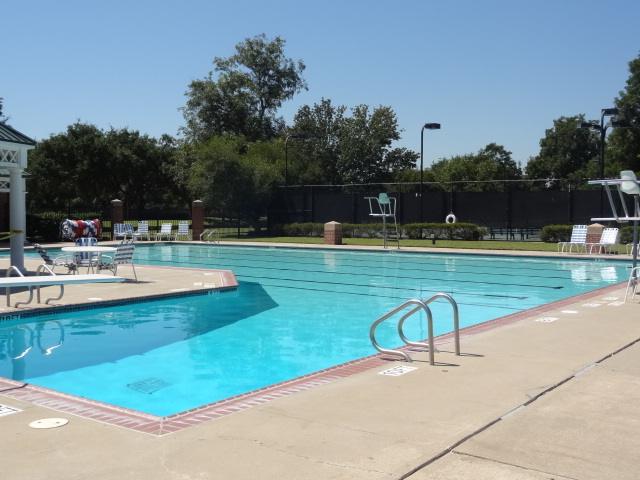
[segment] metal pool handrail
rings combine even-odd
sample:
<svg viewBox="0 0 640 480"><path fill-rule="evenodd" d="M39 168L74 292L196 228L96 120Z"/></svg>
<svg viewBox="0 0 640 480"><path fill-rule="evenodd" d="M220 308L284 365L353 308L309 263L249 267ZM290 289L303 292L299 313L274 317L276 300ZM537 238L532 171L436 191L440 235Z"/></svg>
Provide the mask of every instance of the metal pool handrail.
<svg viewBox="0 0 640 480"><path fill-rule="evenodd" d="M212 241L210 239L213 234L215 236L215 240L212 242L218 242L219 244L220 239L219 234L219 230L217 229L206 229L201 233L200 238L201 241L205 241L208 243Z"/></svg>
<svg viewBox="0 0 640 480"><path fill-rule="evenodd" d="M435 365L434 354L437 351L434 346L433 333L433 317L428 304L439 298L443 298L449 301L453 307L454 318L455 355L460 355L459 334L459 316L457 304L451 296L443 293L438 293L426 300L410 299L379 318L373 323L370 329L370 339L373 345L379 352L403 357L406 361L411 362L414 360L404 351L383 348L377 342L375 338L375 330L379 324L408 307L412 305L416 306L400 318L398 324L398 334L404 343L412 346L427 347L429 352L429 365ZM420 310L424 310L427 316L428 336L428 345L421 342L414 342L407 339L403 332L403 327L405 320Z"/></svg>

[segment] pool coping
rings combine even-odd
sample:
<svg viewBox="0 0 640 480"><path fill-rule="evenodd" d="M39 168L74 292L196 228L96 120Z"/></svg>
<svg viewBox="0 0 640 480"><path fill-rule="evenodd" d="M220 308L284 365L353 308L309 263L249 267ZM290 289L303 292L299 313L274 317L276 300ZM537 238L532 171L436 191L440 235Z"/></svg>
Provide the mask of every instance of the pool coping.
<svg viewBox="0 0 640 480"><path fill-rule="evenodd" d="M286 381L164 417L154 415L85 398L18 381L0 377L0 395L58 411L101 422L138 432L156 436L161 436L169 434L266 403L290 395L398 362L398 358L393 358L386 354L374 354ZM578 302L623 287L627 282L621 282L481 323L460 329L460 337L464 338L534 317L554 309ZM453 342L453 332L435 337L435 345L440 346ZM400 349L406 351L413 350L417 347L406 346Z"/></svg>

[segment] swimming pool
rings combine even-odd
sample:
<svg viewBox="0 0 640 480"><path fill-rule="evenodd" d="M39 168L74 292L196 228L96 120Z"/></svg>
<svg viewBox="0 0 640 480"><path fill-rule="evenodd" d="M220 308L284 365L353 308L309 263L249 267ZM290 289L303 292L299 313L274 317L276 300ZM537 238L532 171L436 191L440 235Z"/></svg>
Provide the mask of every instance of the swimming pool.
<svg viewBox="0 0 640 480"><path fill-rule="evenodd" d="M370 252L366 251L206 245L137 245L136 264L187 266L233 270L241 285L233 292L80 311L0 324L0 375L72 394L162 416L179 412L376 353L369 341L368 330L374 320L409 298L425 299L438 292L450 293L459 305L461 328L625 280L627 262L583 260L572 256L559 259L411 253L400 251ZM452 330L452 314L448 301L432 303L436 336ZM381 345L389 348L400 345L393 322L382 324L376 335ZM406 323L407 337L417 340L427 337L424 319L417 316Z"/></svg>

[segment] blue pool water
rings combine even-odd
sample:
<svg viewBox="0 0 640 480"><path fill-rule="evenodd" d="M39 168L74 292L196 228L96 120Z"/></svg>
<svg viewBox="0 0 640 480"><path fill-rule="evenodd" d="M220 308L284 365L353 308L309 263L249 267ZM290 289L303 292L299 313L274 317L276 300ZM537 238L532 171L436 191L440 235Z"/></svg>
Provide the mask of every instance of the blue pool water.
<svg viewBox="0 0 640 480"><path fill-rule="evenodd" d="M459 305L461 328L625 280L628 262L583 260L573 257L553 259L412 253L391 250L382 252L206 245L137 245L134 261L139 264L225 269L233 270L240 282L238 291L86 310L0 323L0 375L88 398L164 416L236 395L375 353L367 335L372 321L411 297L425 299L438 292L450 293ZM453 323L450 303L439 300L433 303L435 335L451 331ZM399 346L395 322L384 322L376 332L380 345L390 348ZM406 322L405 331L410 340L427 338L425 319L417 315Z"/></svg>

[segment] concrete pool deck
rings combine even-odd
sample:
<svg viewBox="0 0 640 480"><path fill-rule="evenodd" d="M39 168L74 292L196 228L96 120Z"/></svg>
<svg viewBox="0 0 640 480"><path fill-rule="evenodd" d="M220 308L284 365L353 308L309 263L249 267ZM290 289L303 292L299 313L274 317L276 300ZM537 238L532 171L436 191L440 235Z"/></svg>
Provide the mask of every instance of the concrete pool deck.
<svg viewBox="0 0 640 480"><path fill-rule="evenodd" d="M229 408L230 414L214 416L192 412L192 426L148 432L119 425L110 418L88 417L73 401L59 409L26 400L17 393L25 387L7 384L0 388L0 405L19 410L0 417L0 454L3 479L257 479L507 479L636 479L640 462L640 299L623 303L627 282L497 320L462 332L460 357L453 354L450 340L442 339L434 366L428 365L428 353L411 351L416 361L409 364L381 354L351 366L353 373L342 376L330 371L306 380L309 386L281 395L268 391L262 397L241 399L246 405L239 409ZM147 295L196 283L191 270L136 266L140 283L109 284L114 299L144 288ZM104 285L83 285L81 290L68 286L63 300L69 304L104 295ZM67 425L49 429L30 429L30 422L50 418L66 418ZM117 273L129 278L127 266Z"/></svg>

